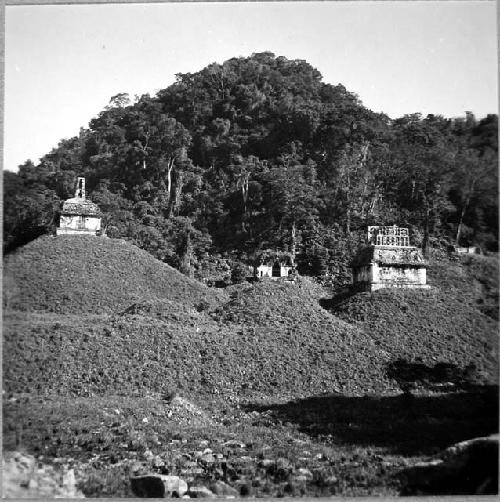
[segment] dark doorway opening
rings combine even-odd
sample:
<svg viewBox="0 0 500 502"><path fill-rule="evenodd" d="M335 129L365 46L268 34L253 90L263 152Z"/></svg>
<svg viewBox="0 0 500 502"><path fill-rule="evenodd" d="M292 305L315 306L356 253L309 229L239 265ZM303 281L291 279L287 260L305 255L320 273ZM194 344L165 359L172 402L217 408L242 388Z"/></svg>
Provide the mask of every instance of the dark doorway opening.
<svg viewBox="0 0 500 502"><path fill-rule="evenodd" d="M281 266L279 262L275 262L273 265L272 270L272 276L275 277L281 277Z"/></svg>

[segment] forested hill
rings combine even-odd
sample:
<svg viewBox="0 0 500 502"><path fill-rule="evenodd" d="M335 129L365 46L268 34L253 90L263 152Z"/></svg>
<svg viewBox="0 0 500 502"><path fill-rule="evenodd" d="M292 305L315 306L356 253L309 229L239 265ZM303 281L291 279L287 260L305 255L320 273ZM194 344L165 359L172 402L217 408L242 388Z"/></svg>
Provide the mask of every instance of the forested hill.
<svg viewBox="0 0 500 502"><path fill-rule="evenodd" d="M51 232L57 223L61 201L73 195L76 176L85 175L90 198L105 212L104 223L108 236L125 238L186 273L205 278L218 268L221 256L248 262L267 250L291 254L301 272L320 275L328 269L342 276L342 268L367 224L396 224L409 226L416 245L476 244L494 252L498 247L497 151L497 114L477 120L470 112L459 118L414 114L395 119L370 111L342 85L323 83L320 72L303 60L289 60L267 52L211 65L194 74L178 74L176 82L153 97L146 95L130 100L126 94L114 95L109 104L77 137L63 140L36 165L28 160L16 173L4 172L4 250L9 251L42 234Z"/></svg>

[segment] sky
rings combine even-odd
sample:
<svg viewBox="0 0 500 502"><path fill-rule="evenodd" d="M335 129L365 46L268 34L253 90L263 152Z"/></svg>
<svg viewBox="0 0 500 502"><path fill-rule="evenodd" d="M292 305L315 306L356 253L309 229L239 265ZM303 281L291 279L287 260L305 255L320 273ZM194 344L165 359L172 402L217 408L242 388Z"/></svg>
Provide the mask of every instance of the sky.
<svg viewBox="0 0 500 502"><path fill-rule="evenodd" d="M72 137L107 105L111 96L125 91L131 95L153 94L174 82L176 73L197 72L210 63L266 51L292 59L304 59L320 71L324 82L343 85L358 96L366 107L394 118L410 113L441 114L447 117L463 116L469 110L479 118L498 111L498 89L496 7L495 1L430 1L404 2L254 2L7 6L5 20L5 65L4 168L14 171L29 158L36 162L62 139Z"/></svg>

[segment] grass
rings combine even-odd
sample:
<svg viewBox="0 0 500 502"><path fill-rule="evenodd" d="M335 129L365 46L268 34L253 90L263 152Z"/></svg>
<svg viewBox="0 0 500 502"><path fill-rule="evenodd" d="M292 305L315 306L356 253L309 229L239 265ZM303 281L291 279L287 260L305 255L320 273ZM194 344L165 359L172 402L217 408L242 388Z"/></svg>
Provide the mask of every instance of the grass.
<svg viewBox="0 0 500 502"><path fill-rule="evenodd" d="M275 405L249 406L249 409L268 410L281 420L298 424L300 430L324 440L329 436L334 443L364 447L382 447L385 451L406 456L419 456L430 455L454 443L470 438L495 433L498 427L498 386L477 386L461 392L447 393L425 393L414 396L403 394L384 396L375 395L360 397L349 397L341 395L331 395L315 397Z"/></svg>
<svg viewBox="0 0 500 502"><path fill-rule="evenodd" d="M319 308L319 312L326 320L317 326L314 338L310 336L309 318L289 325L285 322L275 325L270 319L267 325L239 324L216 320L195 311L174 321L136 315L102 316L66 316L51 314L5 313L4 354L9 363L4 369L4 388L7 393L25 393L34 391L40 394L83 395L114 393L126 395L141 395L146 389L152 392L168 392L173 389L191 394L202 394L208 398L221 395L233 399L270 397L284 399L324 392L341 391L356 394L377 390L398 389L385 375L384 362L370 338L342 322L328 319L328 314Z"/></svg>
<svg viewBox="0 0 500 502"><path fill-rule="evenodd" d="M218 304L225 295L220 291L209 289L198 282L188 278L176 270L152 257L149 253L121 240L70 235L66 236L45 236L33 241L6 257L4 265L4 308L27 311L47 311L66 314L87 313L107 313L118 312L129 307L134 303L149 300L169 300L175 303L193 306L203 303L210 305Z"/></svg>
<svg viewBox="0 0 500 502"><path fill-rule="evenodd" d="M21 440L43 462L63 458L74 467L79 486L87 496L131 496L128 478L133 471L180 475L192 486L209 486L219 478L245 495L272 497L287 495L327 496L334 495L398 495L400 488L398 473L457 441L495 432L498 421L498 389L480 388L473 391L416 396L411 404L401 395L387 396L347 397L340 395L321 396L274 405L251 403L239 408L230 407L222 400L182 406L153 395L147 398L116 396L71 399L57 397L41 399L26 398L4 403L4 448L13 449L21 425ZM204 460L208 450L213 460Z"/></svg>
<svg viewBox="0 0 500 502"><path fill-rule="evenodd" d="M243 495L262 496L356 494L397 494L396 485L391 476L404 462L399 461L385 468L383 462L390 464L395 458L376 448L359 448L342 445L324 445L304 433L298 431L293 424L283 424L273 417L272 424L260 425L259 420L263 414L256 412L224 412L219 408L211 411L217 418L215 424L178 424L173 414L169 419L169 406L154 400L128 400L120 397L109 397L105 399L87 398L74 400L56 399L10 402L4 406L4 448L13 448L15 426L21 416L25 418L23 442L44 462L57 460L62 457L74 468L79 487L88 496L131 496L128 479L131 471L156 472L182 476L192 486L200 485L209 486L220 478ZM206 462L202 453L212 449L214 461Z"/></svg>
<svg viewBox="0 0 500 502"><path fill-rule="evenodd" d="M483 313L498 321L498 290L499 268L498 255L487 256L481 255L457 255L454 261L437 257L431 260L428 271L429 283L435 287L443 291L459 297L461 302L469 305L479 310Z"/></svg>
<svg viewBox="0 0 500 502"><path fill-rule="evenodd" d="M428 291L382 290L371 293L359 293L332 307L332 314L370 334L375 345L386 354L391 361L401 359L411 362L417 361L428 364L449 363L462 367L473 364L478 370L483 382L496 383L498 372L498 355L497 322L474 307L463 302L457 292L434 289Z"/></svg>
<svg viewBox="0 0 500 502"><path fill-rule="evenodd" d="M129 476L136 469L180 475L191 485L209 486L222 479L244 496L265 496L396 495L404 491L397 473L457 441L498 430L498 379L497 322L491 310L498 300L494 261L488 257L464 257L455 261L433 260L429 272L432 291L381 291L338 298L304 277L294 283L269 281L231 286L222 291L204 287L123 241L70 237L40 238L5 259L4 340L4 449L25 448L43 462L62 460L74 466L80 489L89 497L130 497ZM202 459L205 449L212 449L211 462Z"/></svg>

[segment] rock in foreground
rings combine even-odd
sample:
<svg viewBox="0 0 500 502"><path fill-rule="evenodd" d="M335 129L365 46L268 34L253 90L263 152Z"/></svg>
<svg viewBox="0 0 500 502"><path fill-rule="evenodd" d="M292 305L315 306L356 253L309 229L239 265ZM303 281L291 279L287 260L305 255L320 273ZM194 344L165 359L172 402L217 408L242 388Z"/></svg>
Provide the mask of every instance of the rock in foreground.
<svg viewBox="0 0 500 502"><path fill-rule="evenodd" d="M421 463L402 472L405 487L403 494L408 495L424 494L433 495L455 494L480 495L489 495L498 494L498 434L487 437L476 438L461 442L446 449L440 457L429 462Z"/></svg>
<svg viewBox="0 0 500 502"><path fill-rule="evenodd" d="M74 471L71 469L63 468L61 472L48 465L41 465L33 456L16 452L5 452L3 458L3 476L2 490L4 498L84 498L84 496L80 491L76 489Z"/></svg>

